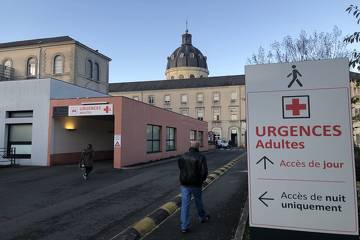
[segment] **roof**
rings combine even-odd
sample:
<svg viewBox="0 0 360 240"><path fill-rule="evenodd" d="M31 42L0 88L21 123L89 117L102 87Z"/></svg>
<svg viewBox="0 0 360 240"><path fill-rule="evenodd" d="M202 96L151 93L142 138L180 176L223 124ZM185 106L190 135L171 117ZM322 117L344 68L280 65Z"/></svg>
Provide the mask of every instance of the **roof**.
<svg viewBox="0 0 360 240"><path fill-rule="evenodd" d="M181 67L194 67L203 68L207 70L208 69L206 60L207 60L205 56L201 53L201 51L192 45L191 36L192 35L187 32L186 33L182 35L182 45L173 52L170 57L167 58L168 62L167 63L167 69Z"/></svg>
<svg viewBox="0 0 360 240"><path fill-rule="evenodd" d="M216 77L196 78L187 79L167 80L150 81L134 82L114 83L110 83L109 88L109 92L127 92L136 91L159 90L173 89L196 88L211 87L228 86L245 85L245 75L231 75L229 76L220 76Z"/></svg>
<svg viewBox="0 0 360 240"><path fill-rule="evenodd" d="M18 41L2 43L0 43L0 49L4 48L17 47L29 46L43 44L59 43L64 42L71 42L83 47L93 52L94 53L103 57L110 61L111 61L111 59L96 50L93 49L83 44L68 36L57 36L59 37L43 38L35 39Z"/></svg>

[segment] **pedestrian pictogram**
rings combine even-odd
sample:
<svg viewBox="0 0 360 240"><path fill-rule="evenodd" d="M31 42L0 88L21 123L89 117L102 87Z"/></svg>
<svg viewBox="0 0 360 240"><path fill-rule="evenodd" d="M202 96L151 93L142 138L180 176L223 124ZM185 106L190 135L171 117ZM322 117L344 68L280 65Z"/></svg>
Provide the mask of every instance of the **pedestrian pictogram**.
<svg viewBox="0 0 360 240"><path fill-rule="evenodd" d="M303 118L310 118L310 99L308 95L301 95L299 96L283 96L282 99L283 119Z"/></svg>
<svg viewBox="0 0 360 240"><path fill-rule="evenodd" d="M261 162L263 161L264 162L264 166L263 164L265 171L266 169L267 163L266 165L267 161L271 164L273 165L274 164L268 157L264 156L255 164L257 165Z"/></svg>
<svg viewBox="0 0 360 240"><path fill-rule="evenodd" d="M303 86L299 79L298 80L298 76L302 77L301 73L296 69L296 65L292 65L293 70L292 71L292 72L287 75L287 77L288 79L291 75L292 77L292 81L289 83L288 88L290 88L293 84L296 81L300 87L304 87Z"/></svg>
<svg viewBox="0 0 360 240"><path fill-rule="evenodd" d="M267 207L269 207L268 204L263 200L270 200L268 201L273 200L274 200L274 198L264 197L268 192L268 191L264 192L258 199Z"/></svg>

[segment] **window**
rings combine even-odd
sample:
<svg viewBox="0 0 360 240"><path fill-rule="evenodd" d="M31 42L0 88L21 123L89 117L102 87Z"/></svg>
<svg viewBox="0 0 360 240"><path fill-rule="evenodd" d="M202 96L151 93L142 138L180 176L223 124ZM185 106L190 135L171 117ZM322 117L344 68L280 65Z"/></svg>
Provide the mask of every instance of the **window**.
<svg viewBox="0 0 360 240"><path fill-rule="evenodd" d="M197 108L196 111L196 116L198 120L203 120L204 118L204 108Z"/></svg>
<svg viewBox="0 0 360 240"><path fill-rule="evenodd" d="M161 132L161 128L160 126L152 125L147 125L147 152L149 153L160 152L160 144Z"/></svg>
<svg viewBox="0 0 360 240"><path fill-rule="evenodd" d="M190 58L194 58L195 57L194 53L190 53Z"/></svg>
<svg viewBox="0 0 360 240"><path fill-rule="evenodd" d="M176 129L171 127L167 127L166 130L166 151L171 151L176 150Z"/></svg>
<svg viewBox="0 0 360 240"><path fill-rule="evenodd" d="M93 65L91 60L89 60L88 59L86 68L87 70L87 75L88 79L92 79L93 77Z"/></svg>
<svg viewBox="0 0 360 240"><path fill-rule="evenodd" d="M232 92L231 95L231 102L235 102L237 98L237 92Z"/></svg>
<svg viewBox="0 0 360 240"><path fill-rule="evenodd" d="M9 124L8 127L8 143L7 147L11 148L15 148L16 154L15 156L18 158L31 158L32 144L32 124Z"/></svg>
<svg viewBox="0 0 360 240"><path fill-rule="evenodd" d="M184 79L184 75L179 75L179 79Z"/></svg>
<svg viewBox="0 0 360 240"><path fill-rule="evenodd" d="M203 75L200 75L200 78L203 78Z"/></svg>
<svg viewBox="0 0 360 240"><path fill-rule="evenodd" d="M64 68L64 61L63 56L59 55L56 55L54 58L53 69L53 73L56 74L63 74Z"/></svg>
<svg viewBox="0 0 360 240"><path fill-rule="evenodd" d="M354 111L354 116L358 116L360 113L360 108L355 108Z"/></svg>
<svg viewBox="0 0 360 240"><path fill-rule="evenodd" d="M215 92L214 94L213 92L213 102L215 103L219 103L220 101L220 93L219 92Z"/></svg>
<svg viewBox="0 0 360 240"><path fill-rule="evenodd" d="M184 57L184 53L182 51L180 54L180 58L183 58Z"/></svg>
<svg viewBox="0 0 360 240"><path fill-rule="evenodd" d="M216 121L220 121L220 108L214 108L213 111L213 120Z"/></svg>
<svg viewBox="0 0 360 240"><path fill-rule="evenodd" d="M199 141L200 145L200 147L203 147L203 138L204 132L202 131L198 131L197 134L197 140Z"/></svg>
<svg viewBox="0 0 360 240"><path fill-rule="evenodd" d="M355 134L357 135L354 137L356 137L355 142L358 146L360 143L360 135L359 134Z"/></svg>
<svg viewBox="0 0 360 240"><path fill-rule="evenodd" d="M174 58L174 55L171 55L171 60L174 60L175 56Z"/></svg>
<svg viewBox="0 0 360 240"><path fill-rule="evenodd" d="M164 104L169 105L170 105L171 101L171 96L169 95L165 95L164 98Z"/></svg>
<svg viewBox="0 0 360 240"><path fill-rule="evenodd" d="M11 112L7 112L7 117L10 118L32 118L33 116L33 111L9 111Z"/></svg>
<svg viewBox="0 0 360 240"><path fill-rule="evenodd" d="M5 60L3 64L4 66L4 77L8 79L11 79L12 77L12 61L10 59L6 59L8 60Z"/></svg>
<svg viewBox="0 0 360 240"><path fill-rule="evenodd" d="M94 66L94 76L96 81L99 81L100 79L100 68L98 63L95 63Z"/></svg>
<svg viewBox="0 0 360 240"><path fill-rule="evenodd" d="M148 103L151 104L155 104L155 96L151 95L149 96L148 97Z"/></svg>
<svg viewBox="0 0 360 240"><path fill-rule="evenodd" d="M37 63L36 62L36 58L34 57L32 57L28 59L27 64L27 76L30 77L36 77L37 71L36 72L36 67Z"/></svg>
<svg viewBox="0 0 360 240"><path fill-rule="evenodd" d="M190 130L190 141L195 141L196 139L196 131L194 130Z"/></svg>
<svg viewBox="0 0 360 240"><path fill-rule="evenodd" d="M191 73L189 77L191 78L195 78L196 77L192 74Z"/></svg>
<svg viewBox="0 0 360 240"><path fill-rule="evenodd" d="M198 93L197 96L197 102L199 103L203 103L204 99L204 97L203 93Z"/></svg>
<svg viewBox="0 0 360 240"><path fill-rule="evenodd" d="M174 78L174 76L171 76L171 80L175 79Z"/></svg>
<svg viewBox="0 0 360 240"><path fill-rule="evenodd" d="M238 120L238 109L234 107L232 108L230 108L230 120L235 121L233 120Z"/></svg>
<svg viewBox="0 0 360 240"><path fill-rule="evenodd" d="M133 96L133 100L139 101L139 96Z"/></svg>
<svg viewBox="0 0 360 240"><path fill-rule="evenodd" d="M186 94L182 94L181 97L181 104L187 104L188 100L188 95Z"/></svg>
<svg viewBox="0 0 360 240"><path fill-rule="evenodd" d="M221 139L221 129L219 128L213 128L212 131L214 135L214 139L215 141Z"/></svg>
<svg viewBox="0 0 360 240"><path fill-rule="evenodd" d="M187 109L182 109L181 112L182 115L187 116L189 115L189 110Z"/></svg>

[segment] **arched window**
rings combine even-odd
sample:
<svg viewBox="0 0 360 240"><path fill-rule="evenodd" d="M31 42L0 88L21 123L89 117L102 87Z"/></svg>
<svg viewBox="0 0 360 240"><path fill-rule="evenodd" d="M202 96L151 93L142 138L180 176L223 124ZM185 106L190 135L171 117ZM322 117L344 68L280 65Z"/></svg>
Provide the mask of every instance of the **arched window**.
<svg viewBox="0 0 360 240"><path fill-rule="evenodd" d="M203 78L203 75L200 75L200 78Z"/></svg>
<svg viewBox="0 0 360 240"><path fill-rule="evenodd" d="M94 78L93 77L93 65L91 60L89 60L88 59L86 68L87 70L87 77L90 79Z"/></svg>
<svg viewBox="0 0 360 240"><path fill-rule="evenodd" d="M95 63L94 66L95 66L94 69L94 76L96 81L99 81L100 79L100 68L98 63Z"/></svg>
<svg viewBox="0 0 360 240"><path fill-rule="evenodd" d="M184 79L184 75L179 75L179 79Z"/></svg>
<svg viewBox="0 0 360 240"><path fill-rule="evenodd" d="M174 78L174 76L171 76L172 81Z"/></svg>
<svg viewBox="0 0 360 240"><path fill-rule="evenodd" d="M12 61L10 59L6 59L8 60L5 60L3 64L4 66L4 74L5 78L10 79L11 79L12 71Z"/></svg>
<svg viewBox="0 0 360 240"><path fill-rule="evenodd" d="M37 71L36 69L37 61L35 57L30 57L27 62L27 76L30 77L36 77Z"/></svg>
<svg viewBox="0 0 360 240"><path fill-rule="evenodd" d="M190 74L190 78L194 78L196 77L192 74Z"/></svg>
<svg viewBox="0 0 360 240"><path fill-rule="evenodd" d="M53 72L55 74L63 74L64 70L64 60L62 55L57 55L54 57Z"/></svg>
<svg viewBox="0 0 360 240"><path fill-rule="evenodd" d="M221 132L221 128L213 128L212 131L214 135L214 139L215 141L221 139L222 135Z"/></svg>

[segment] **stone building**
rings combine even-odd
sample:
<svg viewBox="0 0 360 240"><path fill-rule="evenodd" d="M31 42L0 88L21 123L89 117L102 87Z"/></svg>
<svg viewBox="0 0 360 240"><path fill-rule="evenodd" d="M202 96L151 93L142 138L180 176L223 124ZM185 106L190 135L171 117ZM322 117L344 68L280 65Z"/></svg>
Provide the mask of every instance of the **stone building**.
<svg viewBox="0 0 360 240"><path fill-rule="evenodd" d="M110 58L91 48L86 46L70 37L66 36L60 37L46 38L12 42L4 43L0 43L0 80L12 80L35 79L55 78L61 80L80 86L85 87L103 93L108 93L109 67Z"/></svg>
<svg viewBox="0 0 360 240"><path fill-rule="evenodd" d="M114 83L110 84L110 90L109 94L116 96L124 96L163 108L172 111L208 122L208 131L218 139L231 140L234 146L245 146L245 140L246 129L245 118L245 79L244 75L212 77L208 77L209 72L207 64L207 58L201 52L201 51L192 45L192 37L187 30L182 36L182 44L167 59L167 64L165 75L167 80L136 82Z"/></svg>
<svg viewBox="0 0 360 240"><path fill-rule="evenodd" d="M245 140L246 129L245 118L245 75L235 75L233 76L226 76L201 78L170 80L149 81L139 82L110 83L110 95L117 96L124 96L188 116L208 122L208 130L214 134L217 139L231 140L234 145L239 146L245 146Z"/></svg>

